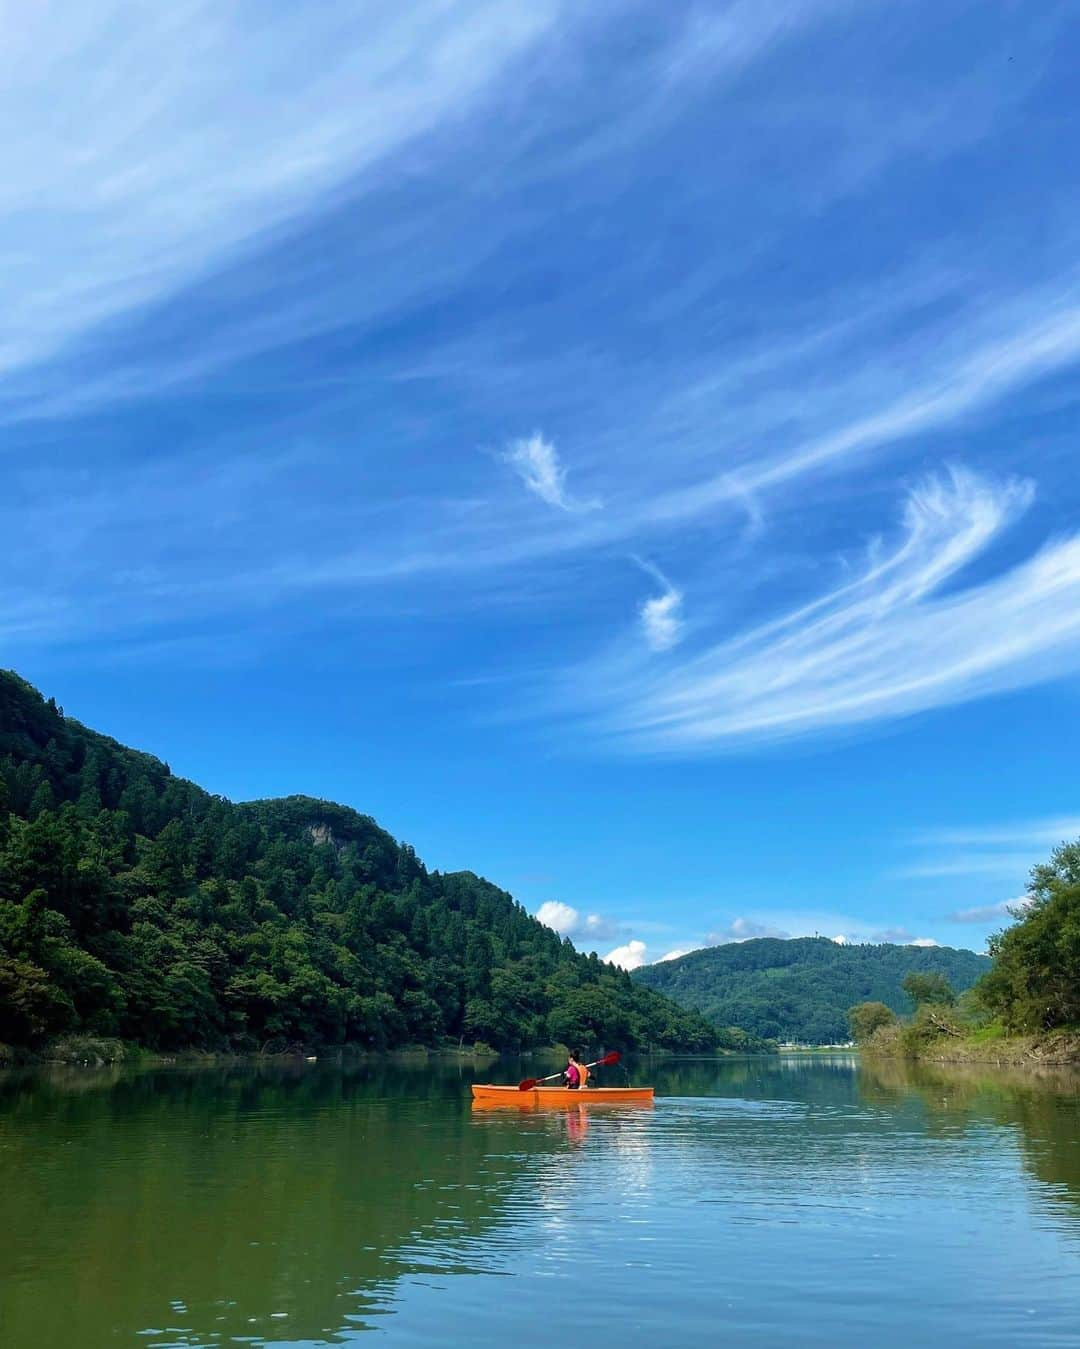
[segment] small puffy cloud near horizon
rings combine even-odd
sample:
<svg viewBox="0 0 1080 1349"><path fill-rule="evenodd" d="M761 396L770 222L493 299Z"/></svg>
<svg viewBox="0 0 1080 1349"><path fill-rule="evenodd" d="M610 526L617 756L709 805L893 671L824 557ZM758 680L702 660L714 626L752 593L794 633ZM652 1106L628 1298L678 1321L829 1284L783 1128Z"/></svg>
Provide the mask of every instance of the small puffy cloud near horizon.
<svg viewBox="0 0 1080 1349"><path fill-rule="evenodd" d="M619 930L619 925L597 913L583 914L573 906L557 900L548 900L541 904L534 915L538 920L561 935L576 941L589 938L600 940L613 938Z"/></svg>
<svg viewBox="0 0 1080 1349"><path fill-rule="evenodd" d="M706 934L704 945L711 946L767 937L782 939L788 939L794 934L770 922L744 916L736 916L726 928L715 930Z"/></svg>
<svg viewBox="0 0 1080 1349"><path fill-rule="evenodd" d="M633 939L628 942L611 950L605 958L606 962L628 971L639 968L647 963L646 959L647 947L646 943L637 939Z"/></svg>

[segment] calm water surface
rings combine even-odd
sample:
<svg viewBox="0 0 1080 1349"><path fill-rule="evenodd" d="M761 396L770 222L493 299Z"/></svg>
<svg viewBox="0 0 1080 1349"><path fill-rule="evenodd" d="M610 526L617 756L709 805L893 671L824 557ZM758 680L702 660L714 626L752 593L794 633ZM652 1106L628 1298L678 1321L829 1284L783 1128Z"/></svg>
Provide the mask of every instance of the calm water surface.
<svg viewBox="0 0 1080 1349"><path fill-rule="evenodd" d="M142 1072L74 1072L0 1077L0 1343L6 1349L93 1349L97 1346L291 1345L368 1343L373 1333L403 1345L789 1346L1077 1346L1080 1335L1080 1081L859 1067L853 1058L657 1063L635 1071L658 1085L654 1108L472 1112L463 1070L329 1064ZM513 1081L517 1064L484 1073Z"/></svg>

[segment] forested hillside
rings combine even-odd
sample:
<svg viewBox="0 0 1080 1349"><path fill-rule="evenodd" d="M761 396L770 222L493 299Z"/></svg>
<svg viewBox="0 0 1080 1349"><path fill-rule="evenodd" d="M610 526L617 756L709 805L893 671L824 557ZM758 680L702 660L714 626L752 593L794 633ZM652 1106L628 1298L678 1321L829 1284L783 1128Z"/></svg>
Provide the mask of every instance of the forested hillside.
<svg viewBox="0 0 1080 1349"><path fill-rule="evenodd" d="M501 1049L555 1042L704 1050L722 1039L711 1025L571 945L527 914L507 893L471 873L434 873L368 818L342 806L302 797L234 804L173 775L164 763L84 728L12 673L0 672L0 1043L32 1048L65 1031L115 1036L152 1047L251 1050L271 1046L355 1043L375 1048L481 1040Z"/></svg>
<svg viewBox="0 0 1080 1349"><path fill-rule="evenodd" d="M847 1011L855 1003L878 1000L900 1014L912 1011L911 1003L900 984L909 971L934 971L943 974L958 993L968 988L990 968L990 960L971 951L945 947L922 947L885 944L843 945L826 938L773 939L761 938L704 949L636 971L635 978L646 987L665 993L686 1008L699 1011L716 1024L739 1026L756 1035L813 1044L845 1042L849 1037Z"/></svg>

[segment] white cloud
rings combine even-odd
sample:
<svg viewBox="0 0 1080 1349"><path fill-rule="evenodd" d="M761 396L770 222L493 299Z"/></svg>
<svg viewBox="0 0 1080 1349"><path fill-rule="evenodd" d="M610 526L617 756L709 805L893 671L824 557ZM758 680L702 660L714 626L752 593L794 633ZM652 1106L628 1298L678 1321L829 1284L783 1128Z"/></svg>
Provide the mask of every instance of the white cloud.
<svg viewBox="0 0 1080 1349"><path fill-rule="evenodd" d="M946 915L946 921L956 923L970 923L985 924L1011 920L1015 916L1014 911L1026 909L1032 901L1025 895L1021 895L992 904L954 911Z"/></svg>
<svg viewBox="0 0 1080 1349"><path fill-rule="evenodd" d="M561 935L569 935L576 930L580 921L580 914L575 908L560 901L549 900L544 902L536 912L535 916L543 924L553 929Z"/></svg>
<svg viewBox="0 0 1080 1349"><path fill-rule="evenodd" d="M1006 847L1012 846L1051 847L1061 843L1080 839L1080 815L1064 815L1043 819L1011 822L987 827L947 828L924 831L917 836L917 842L933 845L965 847L969 846Z"/></svg>
<svg viewBox="0 0 1080 1349"><path fill-rule="evenodd" d="M502 456L516 471L528 489L548 504L568 512L591 511L601 504L596 500L580 501L569 495L566 483L566 470L554 445L538 432L527 438L518 439L510 444Z"/></svg>
<svg viewBox="0 0 1080 1349"><path fill-rule="evenodd" d="M647 643L654 651L663 651L675 646L681 637L682 621L679 612L682 602L682 595L673 589L664 594L646 600L641 609L641 620Z"/></svg>
<svg viewBox="0 0 1080 1349"><path fill-rule="evenodd" d="M908 945L914 940L913 935L907 928L900 926L895 926L890 928L873 932L870 940L887 944Z"/></svg>
<svg viewBox="0 0 1080 1349"><path fill-rule="evenodd" d="M0 287L12 343L0 355L9 369L48 354L97 323L161 298L329 204L342 189L359 192L366 234L373 187L383 179L437 177L447 147L412 144L429 130L450 128L552 24L559 8L545 0L526 6L418 4L400 12L345 1L315 15L279 10L253 24L251 6L137 7L106 2L55 24L51 11L25 11L12 26L8 63L22 75L0 97L8 123L29 129L0 150L0 208L7 231L1 241L11 280ZM286 531L293 499L230 558L207 531L172 574L191 583L189 612L231 603L247 613L254 590L267 610L303 586L370 586L386 577L488 568L501 575L529 559L638 537L656 526L771 491L799 475L949 424L1075 358L1080 345L1080 310L1063 272L1057 311L1043 306L1044 292L1003 299L970 283L985 308L925 302L915 312L949 317L881 326L918 332L911 344L893 335L879 349L865 328L811 370L790 356L756 379L744 379L743 364L758 355L739 340L668 365L662 354L635 367L609 356L621 386L588 427L547 409L596 333L548 344L549 329L511 317L543 349L505 404L548 426L581 425L590 453L587 493L602 491L608 510L574 496L555 446L538 433L514 444L508 455L529 491L562 514L558 529L524 492L505 492L510 508L456 512L442 500L403 511L384 529L353 528L334 538L320 509L316 532ZM665 745L698 746L847 725L965 696L962 677L928 675L926 689L873 689L869 673L842 652L831 682L799 661L794 680L803 688L731 685L712 696L683 657L696 633L701 604L696 577L691 595L695 633L687 633L681 596L673 587L644 601L634 617L651 648L676 652L682 667L670 688L628 690L618 730ZM658 92L632 137L624 115L597 117L595 105L537 138L572 156L594 140L636 155L655 132L655 109L685 110L688 74L714 85L720 72L741 76L748 62L835 6L807 3L762 6L743 0L691 16L682 41L660 43L649 63L665 78L618 80L637 102L646 88ZM710 406L659 444L636 414L678 399L679 389L737 370L749 425L716 427ZM81 549L117 624L177 610L133 582L118 582L99 549ZM413 269L421 256L455 275L461 238L440 236L441 221L415 224L397 250ZM455 377L491 385L510 380L528 354L487 331L489 360L462 361ZM306 332L275 277L265 324L239 313L240 349L273 328L280 341ZM352 323L382 273L379 252L364 252L356 285L315 314L321 322ZM852 119L850 98L828 99L829 144L879 142L884 119ZM528 170L516 133L493 143L491 188L515 203L502 172L519 185ZM797 313L761 317L761 349L773 352L807 337ZM68 634L87 606L45 598L42 616L17 622ZM910 284L874 269L875 305L909 317ZM698 295L679 300L688 318L704 296L723 293L712 266L686 278ZM733 667L750 675L772 673L767 651L741 649ZM485 233L481 217L510 218L481 187L469 236ZM510 260L496 245L512 233L487 236L469 266ZM399 280L387 288L386 310L408 311L408 287ZM802 298L844 307L853 296L819 289ZM446 361L446 351L410 352L405 378L417 363ZM582 180L551 173L551 191L572 195ZM672 717L663 697L669 691L698 705ZM63 374L64 398L86 397L88 384ZM627 288L615 272L583 302ZM111 504L115 485L95 463L92 478ZM588 63L567 31L568 66ZM1049 651L1041 670L1056 674L1063 658ZM254 539L293 542L286 556ZM1057 284L1048 248L1042 282ZM88 131L76 144L66 132L76 121ZM61 566L55 588L67 598L69 583ZM947 85L939 97L951 107L961 106ZM117 535L103 523L92 542Z"/></svg>
<svg viewBox="0 0 1080 1349"><path fill-rule="evenodd" d="M612 938L618 930L618 925L596 913L583 914L577 909L561 901L549 900L542 903L535 915L539 921L562 935L575 940L587 939L600 940Z"/></svg>
<svg viewBox="0 0 1080 1349"><path fill-rule="evenodd" d="M646 963L647 945L638 939L632 939L627 943L612 949L604 959L609 963L616 965L625 970L632 970L638 968Z"/></svg>
<svg viewBox="0 0 1080 1349"><path fill-rule="evenodd" d="M640 558L634 558L638 565L663 587L663 592L644 601L640 609L640 620L647 644L654 651L664 651L673 647L681 640L683 633L683 621L681 613L683 594L675 588L661 570L653 564Z"/></svg>
<svg viewBox="0 0 1080 1349"><path fill-rule="evenodd" d="M5 261L0 296L8 337L0 349L0 372L41 359L94 325L157 300L212 268L251 241L283 226L413 139L460 112L549 26L559 8L548 0L513 8L488 0L452 7L424 0L404 8L348 2L330 7L219 5L200 0L178 6L103 1L93 5L5 7L5 78L0 94L0 118L20 130L0 147L0 245Z"/></svg>
<svg viewBox="0 0 1080 1349"><path fill-rule="evenodd" d="M793 934L769 922L746 917L738 916L725 928L708 933L705 942L710 945L717 945L765 937L788 939Z"/></svg>
<svg viewBox="0 0 1080 1349"><path fill-rule="evenodd" d="M707 945L717 945L766 937L788 940L796 938L824 936L837 945L847 945L868 943L922 946L938 945L937 939L926 936L917 936L904 927L896 926L883 930L864 919L838 913L782 912L769 917L736 917L727 927L707 934Z"/></svg>
<svg viewBox="0 0 1080 1349"><path fill-rule="evenodd" d="M914 835L914 841L921 848L929 850L929 855L903 868L897 873L910 878L929 879L966 876L996 876L1018 882L1055 847L1080 838L1080 816L1059 815L1049 817L981 826L944 827L922 831ZM950 915L949 922L985 922L1007 916L1006 907L1022 901L1008 900L998 904L975 907ZM971 917L962 917L960 913L970 913Z"/></svg>
<svg viewBox="0 0 1080 1349"><path fill-rule="evenodd" d="M985 875L1006 877L1029 871L1034 861L1032 853L985 853L975 852L948 856L912 864L898 869L896 875L913 879L930 879L963 876Z"/></svg>
<svg viewBox="0 0 1080 1349"><path fill-rule="evenodd" d="M655 963L659 963L680 958L690 953L695 948L678 948L669 951L657 958Z"/></svg>
<svg viewBox="0 0 1080 1349"><path fill-rule="evenodd" d="M730 471L696 484L659 495L648 507L652 519L677 519L703 512L745 493L775 487L815 469L955 422L958 418L1002 398L1016 388L1076 362L1080 355L1080 306L1065 304L1047 318L1043 304L1031 303L1007 335L985 336L981 342L974 331L957 347L961 353L951 364L937 361L923 384L891 403L734 476Z"/></svg>
<svg viewBox="0 0 1080 1349"><path fill-rule="evenodd" d="M1032 502L1033 486L1025 481L995 479L954 468L944 477L930 478L911 490L905 504L902 535L889 552L874 543L859 574L803 606L736 636L724 638L675 667L630 669L619 688L608 677L603 694L615 707L596 719L602 727L642 749L701 749L752 740L792 737L902 716L1049 679L1080 666L1080 534L1060 540L999 576L942 594Z"/></svg>

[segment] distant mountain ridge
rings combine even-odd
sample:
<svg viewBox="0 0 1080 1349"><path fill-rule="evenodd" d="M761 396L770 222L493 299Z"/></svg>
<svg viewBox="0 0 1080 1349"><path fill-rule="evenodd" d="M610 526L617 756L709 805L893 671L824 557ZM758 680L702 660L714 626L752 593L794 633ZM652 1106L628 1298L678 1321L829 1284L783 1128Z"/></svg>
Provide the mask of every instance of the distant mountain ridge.
<svg viewBox="0 0 1080 1349"><path fill-rule="evenodd" d="M643 985L668 996L687 1009L697 1011L717 1025L736 1026L758 1036L816 1044L844 1042L848 1039L847 1011L855 1002L879 1000L901 1015L913 1010L900 984L908 971L941 972L958 992L968 989L992 966L989 958L961 948L837 943L828 938L808 938L760 938L703 949L635 971L634 978Z"/></svg>

